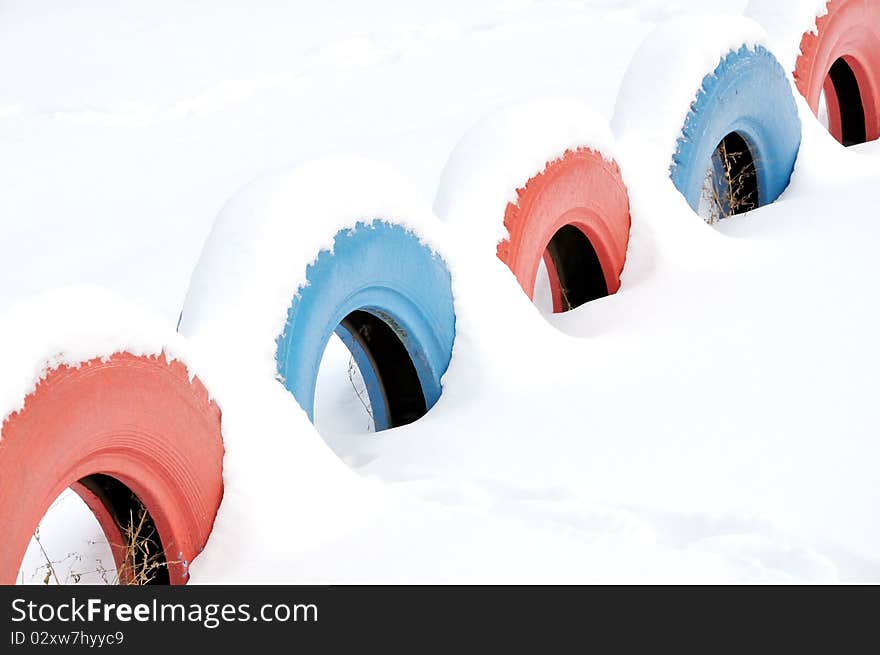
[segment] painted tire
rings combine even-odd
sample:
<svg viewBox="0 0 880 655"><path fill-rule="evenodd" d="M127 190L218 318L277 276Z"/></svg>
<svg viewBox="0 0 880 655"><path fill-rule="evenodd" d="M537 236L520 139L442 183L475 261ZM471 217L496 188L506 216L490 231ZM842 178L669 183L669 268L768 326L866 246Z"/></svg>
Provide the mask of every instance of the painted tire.
<svg viewBox="0 0 880 655"><path fill-rule="evenodd" d="M316 378L326 344L334 332L345 342L354 357L363 376L372 406L376 431L412 422L432 407L441 395L441 378L450 362L455 333L455 319L450 275L443 260L403 227L383 221L360 224L336 233L332 251L322 250L306 271L307 282L294 297L283 332L279 338L276 357L278 372L285 385L313 421ZM380 353L404 347L412 364L412 370L383 365Z"/></svg>
<svg viewBox="0 0 880 655"><path fill-rule="evenodd" d="M122 581L126 580L121 530L125 516L142 502L160 539L167 565L156 570L154 582L186 583L189 565L207 543L223 493L222 474L223 445L220 429L220 411L197 378L191 381L187 369L180 362L166 362L164 358L116 354L106 360L91 360L75 368L64 366L51 371L25 400L23 409L9 417L3 426L0 444L0 522L4 527L3 545L0 549L0 583L12 585L35 527L59 493L70 486L90 506L113 548Z"/></svg>
<svg viewBox="0 0 880 655"><path fill-rule="evenodd" d="M543 171L529 180L517 193L517 202L508 204L503 218L510 237L497 244L497 255L512 271L529 298L533 297L539 263L543 259L549 276L554 312L560 312L572 306L563 289L565 285L557 265L557 256L548 246L555 234L567 226L575 228L591 243L604 279L604 292L587 293L582 297L589 299L615 293L620 288L620 276L625 262L630 226L629 200L618 165L592 150L584 148L574 151L567 151L562 158L548 164Z"/></svg>
<svg viewBox="0 0 880 655"><path fill-rule="evenodd" d="M828 110L829 130L838 141L847 144L880 139L880 0L832 0L827 7L828 13L816 20L817 33L805 32L800 45L801 52L793 72L797 87L814 113L818 116L821 94L824 89ZM840 94L851 93L854 83L861 100L861 107L843 107L848 117L845 135L837 85L841 85ZM841 59L847 63L850 71L843 70L840 77L830 75L835 62ZM864 122L864 133L861 125L852 124Z"/></svg>
<svg viewBox="0 0 880 655"><path fill-rule="evenodd" d="M797 109L785 71L769 51L760 46L753 50L745 46L725 56L714 71L704 76L701 88L687 115L681 135L678 140L671 170L672 181L694 211L698 210L706 172L712 164L714 151L727 135L735 132L741 136L748 146L755 162L758 188L758 207L773 202L788 186L800 146L801 132Z"/></svg>
<svg viewBox="0 0 880 655"><path fill-rule="evenodd" d="M464 230L467 239L480 242L488 257L493 252L513 273L528 297L534 299L536 276L543 259L548 274L554 312L563 311L618 291L629 239L630 219L628 195L618 165L610 158L616 144L605 119L577 101L563 98L536 98L491 112L464 134L450 156L442 174L434 205L437 215Z"/></svg>

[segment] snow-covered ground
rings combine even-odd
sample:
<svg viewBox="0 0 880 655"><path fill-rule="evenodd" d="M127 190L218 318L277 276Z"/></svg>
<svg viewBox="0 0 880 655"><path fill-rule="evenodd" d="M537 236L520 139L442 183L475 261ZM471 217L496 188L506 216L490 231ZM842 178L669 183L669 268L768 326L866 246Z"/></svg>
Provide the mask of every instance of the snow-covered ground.
<svg viewBox="0 0 880 655"><path fill-rule="evenodd" d="M777 203L710 228L692 213L643 142L624 138L616 146L633 205L632 235L620 293L559 316L546 316L529 303L504 265L469 241L466 227L450 224L447 239L458 316L455 352L438 405L414 425L374 435L355 419L321 422L332 453L288 396L232 398L235 376L214 361L205 378L217 380L227 435L226 494L210 543L192 568L194 582L557 582L880 581L879 489L874 471L880 458L880 416L876 401L880 369L875 281L880 277L876 188L880 178L880 146L838 147L799 100L805 136L792 185ZM467 129L489 111L541 95L575 97L610 121L630 58L657 21L685 14L744 11L746 2L633 0L560 1L493 0L428 3L332 1L304 7L296 3L160 0L145 2L6 0L0 7L0 223L6 248L0 263L0 309L62 284L100 284L140 304L174 329L204 239L226 199L255 177L329 153L368 155L405 173L430 208L448 156ZM322 394L352 408L344 352L334 351L338 381L319 388L318 422ZM269 425L253 416L283 416L282 403L291 420Z"/></svg>

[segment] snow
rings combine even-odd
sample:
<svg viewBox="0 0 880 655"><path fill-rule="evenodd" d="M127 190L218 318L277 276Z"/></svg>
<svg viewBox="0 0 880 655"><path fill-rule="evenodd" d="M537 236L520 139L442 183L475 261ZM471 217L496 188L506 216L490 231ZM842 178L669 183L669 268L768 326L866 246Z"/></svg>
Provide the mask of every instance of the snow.
<svg viewBox="0 0 880 655"><path fill-rule="evenodd" d="M78 5L41 0L5 3L1 11L0 170L5 256L0 262L2 308L64 283L100 283L144 308L144 313L96 291L58 291L3 318L1 401L12 412L49 365L130 348L182 357L216 397L223 413L225 493L212 537L192 567L192 582L819 582L880 580L876 393L880 364L874 283L878 275L875 185L880 178L880 155L875 144L845 150L833 141L798 98L805 136L791 185L780 201L712 228L695 216L667 177L680 125L702 79L737 42L765 39L754 23L730 18L745 2L505 2L493 0L425 5L380 0L367 6L343 0L306 9L281 2L157 2L139 6L95 0ZM442 253L452 271L457 319L455 351L438 404L416 424L380 433L341 435L330 448L274 376L274 338L307 265L343 224L378 213L405 222ZM429 208L449 154L479 117L529 99L561 95L587 105L614 128L613 151L629 187L633 230L620 293L558 316L545 316L526 298L510 272L471 235L473 220L438 222ZM692 58L672 36L641 72L626 71L633 54L658 23L683 17L716 30ZM559 139L511 163L510 176L488 185L485 201L496 211L540 162L580 135L562 124ZM182 325L187 339L173 334L193 268L217 214L213 238L227 246L205 248ZM493 150L472 152L465 167L498 160ZM600 120L579 126L591 140ZM693 15L726 15L703 23Z"/></svg>
<svg viewBox="0 0 880 655"><path fill-rule="evenodd" d="M297 579L303 573L295 563L304 551L318 547L329 539L351 532L385 512L394 495L375 481L358 477L325 444L295 400L278 381L264 375L265 371L233 359L221 361L216 352L209 353L199 371L205 373L209 389L233 403L221 402L224 446L224 495L208 545L191 567L192 580L197 582L278 583Z"/></svg>
<svg viewBox="0 0 880 655"><path fill-rule="evenodd" d="M492 252L496 243L508 237L503 221L507 203L517 203L516 190L546 168L547 164L561 158L567 150L590 148L612 161L614 157L614 141L605 118L578 102L568 99L544 98L523 103L492 112L469 130L456 145L442 173L434 205L437 215L449 221L467 223L470 234L486 232Z"/></svg>
<svg viewBox="0 0 880 655"><path fill-rule="evenodd" d="M98 522L88 507L77 494L68 488L64 490L52 504L39 525L39 541L33 536L24 555L17 580L21 584L111 584L116 578L115 562L112 551ZM46 563L51 561L51 569Z"/></svg>
<svg viewBox="0 0 880 655"><path fill-rule="evenodd" d="M333 437L339 435L361 434L375 431L370 399L360 370L347 348L339 337L334 334L330 337L320 364L316 381L314 417L314 425L332 448L334 444Z"/></svg>
<svg viewBox="0 0 880 655"><path fill-rule="evenodd" d="M797 59L801 52L801 41L805 33L818 33L816 20L828 13L828 0L788 0L783 3L776 0L750 0L744 13L761 23L768 32L774 53L787 72L792 73L795 69Z"/></svg>

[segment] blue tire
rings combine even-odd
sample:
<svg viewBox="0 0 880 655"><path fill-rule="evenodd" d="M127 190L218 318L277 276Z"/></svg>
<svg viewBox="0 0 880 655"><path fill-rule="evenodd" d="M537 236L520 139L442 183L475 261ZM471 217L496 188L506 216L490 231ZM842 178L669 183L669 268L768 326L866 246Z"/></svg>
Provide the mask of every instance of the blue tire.
<svg viewBox="0 0 880 655"><path fill-rule="evenodd" d="M753 50L744 46L724 57L713 73L706 75L696 99L687 115L671 168L671 178L690 206L697 212L707 171L713 164L713 154L720 143L731 133L736 133L746 142L753 158L757 177L757 207L773 202L788 186L799 150L801 138L801 126L792 90L784 70L772 54L760 45Z"/></svg>
<svg viewBox="0 0 880 655"><path fill-rule="evenodd" d="M362 374L371 402L376 431L410 423L431 408L441 396L441 379L450 361L455 334L455 319L450 275L444 261L403 227L376 220L373 224L358 223L353 230L343 230L336 234L332 251L321 251L306 272L307 282L293 299L284 330L277 340L277 371L286 386L313 421L316 379L324 350L334 331L350 350Z"/></svg>

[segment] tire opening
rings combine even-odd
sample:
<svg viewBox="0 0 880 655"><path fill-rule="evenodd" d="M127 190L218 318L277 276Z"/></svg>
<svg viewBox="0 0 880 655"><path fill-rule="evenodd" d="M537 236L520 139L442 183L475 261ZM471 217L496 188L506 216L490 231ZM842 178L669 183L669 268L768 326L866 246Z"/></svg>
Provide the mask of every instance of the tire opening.
<svg viewBox="0 0 880 655"><path fill-rule="evenodd" d="M103 505L122 537L123 563L119 572L119 580L126 584L149 585L170 585L170 576L163 546L158 531L152 518L139 498L123 483L110 476L102 474L94 474L81 479L79 483L95 496Z"/></svg>
<svg viewBox="0 0 880 655"><path fill-rule="evenodd" d="M356 310L343 319L339 326L351 336L352 341L363 350L372 371L366 376L374 376L381 398L374 398L375 393L370 394L375 418L379 408L385 411L385 421L376 421L376 430L409 424L422 417L427 411L426 402L417 371L402 340L386 320L367 311Z"/></svg>
<svg viewBox="0 0 880 655"><path fill-rule="evenodd" d="M402 329L392 317L357 309L345 317L326 346L319 370L315 399L315 424L325 438L340 433L362 432L366 420L367 431L379 431L412 423L427 413L427 406L420 379L403 339Z"/></svg>
<svg viewBox="0 0 880 655"><path fill-rule="evenodd" d="M843 58L838 58L831 67L828 76L831 81L839 109L841 125L841 143L845 146L857 145L867 141L865 114L860 90L857 78L851 67Z"/></svg>
<svg viewBox="0 0 880 655"><path fill-rule="evenodd" d="M548 244L544 256L544 261L550 286L553 303L553 311L557 313L570 310L590 301L607 296L608 292L607 284L600 260L591 242L581 230L572 225L565 225L556 232ZM538 283L542 276L539 269Z"/></svg>
<svg viewBox="0 0 880 655"><path fill-rule="evenodd" d="M19 569L18 582L25 584L102 584L158 585L171 583L163 546L154 522L138 497L123 483L108 475L94 474L78 480L79 492L71 488L65 489L51 505L35 530ZM98 503L100 508L90 507L89 502ZM98 512L108 524L102 525ZM86 502L83 493L91 497L91 501Z"/></svg>
<svg viewBox="0 0 880 655"><path fill-rule="evenodd" d="M713 153L704 181L699 204L698 213L707 223L712 224L722 219L755 209L761 205L756 163L749 145L740 134L733 132L723 138Z"/></svg>

